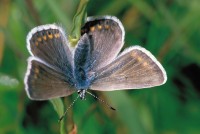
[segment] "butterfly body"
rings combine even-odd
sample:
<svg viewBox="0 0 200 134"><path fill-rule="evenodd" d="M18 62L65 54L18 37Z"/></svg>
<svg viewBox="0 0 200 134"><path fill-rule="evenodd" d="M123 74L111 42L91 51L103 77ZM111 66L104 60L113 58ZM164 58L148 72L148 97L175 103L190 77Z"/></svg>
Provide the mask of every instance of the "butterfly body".
<svg viewBox="0 0 200 134"><path fill-rule="evenodd" d="M68 96L77 91L81 99L85 99L85 94L88 89L103 91L110 91L124 89L136 89L147 88L164 84L167 79L166 73L163 67L149 51L139 46L134 46L124 50L120 55L119 53L124 43L124 38L125 32L122 24L116 17L108 16L101 17L89 17L81 30L81 36L75 48L71 48L70 44L64 31L61 27L54 24L39 26L30 31L27 37L27 47L31 55L28 60L28 66L24 81L27 94L31 100L46 100L54 98Z"/></svg>
<svg viewBox="0 0 200 134"><path fill-rule="evenodd" d="M85 34L80 40L75 50L74 59L74 77L76 81L75 85L78 90L83 90L88 89L91 84L91 83L94 78L94 76L89 76L89 72L92 66L90 62L90 55L91 51L89 39L87 34Z"/></svg>

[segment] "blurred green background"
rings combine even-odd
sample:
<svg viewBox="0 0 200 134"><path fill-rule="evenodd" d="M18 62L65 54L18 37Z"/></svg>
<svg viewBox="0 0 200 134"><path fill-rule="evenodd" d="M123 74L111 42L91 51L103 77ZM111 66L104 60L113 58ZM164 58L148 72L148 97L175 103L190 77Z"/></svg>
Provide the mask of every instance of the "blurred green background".
<svg viewBox="0 0 200 134"><path fill-rule="evenodd" d="M159 60L167 71L168 79L167 83L162 86L149 89L107 92L93 92L118 110L114 112L90 96L84 101L78 100L65 118L66 124L66 128L71 134L77 132L81 134L112 134L110 133L125 134L200 134L200 34L200 1L198 0L101 0L90 0L88 4L87 11L88 16L105 15L112 15L118 17L123 23L126 32L124 48L133 45L140 45L151 51ZM31 101L25 93L23 81L27 65L27 58L29 54L26 48L26 34L34 27L43 24L55 23L62 24L68 32L72 26L72 20L78 6L79 0L4 0L0 0L0 134L47 134L59 133L58 115L49 101ZM63 99L67 107L75 98L77 93Z"/></svg>

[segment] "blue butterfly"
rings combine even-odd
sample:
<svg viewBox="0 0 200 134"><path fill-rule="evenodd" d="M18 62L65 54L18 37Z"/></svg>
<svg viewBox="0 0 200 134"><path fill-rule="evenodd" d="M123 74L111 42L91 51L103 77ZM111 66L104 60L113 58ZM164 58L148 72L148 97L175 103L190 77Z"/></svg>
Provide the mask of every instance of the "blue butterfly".
<svg viewBox="0 0 200 134"><path fill-rule="evenodd" d="M109 91L125 89L134 89L147 88L161 85L165 83L167 79L166 73L163 67L149 51L139 46L134 46L126 49L120 53L124 43L124 38L125 34L123 25L116 17L110 16L103 16L101 17L89 17L81 30L81 36L75 48L71 48L65 32L62 27L54 24L38 26L32 29L27 36L27 46L28 50L31 55L28 59L28 66L24 81L25 85L25 89L29 98L35 100L46 100L54 98L68 96L75 92L78 92L81 99L85 99L85 94L88 90Z"/></svg>

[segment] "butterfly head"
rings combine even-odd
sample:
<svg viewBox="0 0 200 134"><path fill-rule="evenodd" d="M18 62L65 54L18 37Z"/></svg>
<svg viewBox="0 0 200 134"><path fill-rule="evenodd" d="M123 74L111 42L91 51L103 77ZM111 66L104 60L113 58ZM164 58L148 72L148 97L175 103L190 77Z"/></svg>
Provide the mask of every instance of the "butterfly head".
<svg viewBox="0 0 200 134"><path fill-rule="evenodd" d="M78 90L78 93L81 100L84 100L85 98L85 94L87 89L82 89Z"/></svg>

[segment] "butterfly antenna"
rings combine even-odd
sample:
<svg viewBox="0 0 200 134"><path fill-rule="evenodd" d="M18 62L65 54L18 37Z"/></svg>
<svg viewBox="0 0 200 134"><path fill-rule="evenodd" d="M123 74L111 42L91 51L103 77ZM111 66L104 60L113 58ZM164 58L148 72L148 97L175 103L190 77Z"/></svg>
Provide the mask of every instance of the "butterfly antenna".
<svg viewBox="0 0 200 134"><path fill-rule="evenodd" d="M79 94L75 100L74 98L74 100L66 110L63 115L59 118L58 122L59 122L64 118L67 113L68 110L72 107L79 97Z"/></svg>
<svg viewBox="0 0 200 134"><path fill-rule="evenodd" d="M99 98L93 94L89 92L86 90L87 93L92 96L96 99L105 104L106 104L106 106L110 108L112 110L117 110L111 106L105 101Z"/></svg>

